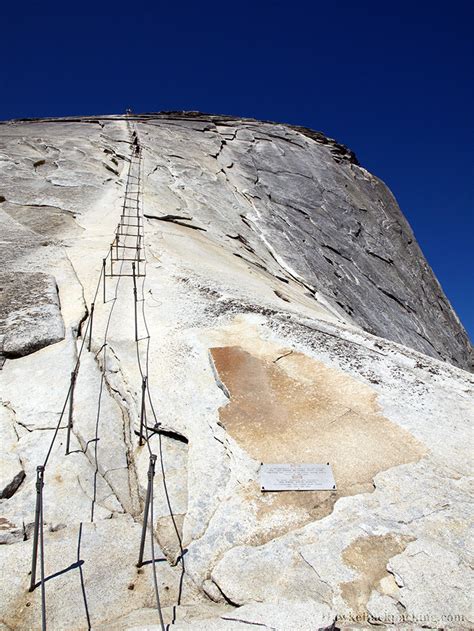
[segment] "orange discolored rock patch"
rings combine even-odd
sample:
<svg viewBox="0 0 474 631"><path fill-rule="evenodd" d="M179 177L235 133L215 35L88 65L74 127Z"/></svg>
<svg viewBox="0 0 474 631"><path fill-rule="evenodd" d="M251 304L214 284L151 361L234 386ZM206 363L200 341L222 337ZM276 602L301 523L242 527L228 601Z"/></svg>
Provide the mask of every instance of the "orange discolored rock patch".
<svg viewBox="0 0 474 631"><path fill-rule="evenodd" d="M393 579L386 570L387 562L394 556L400 554L413 539L413 537L401 536L392 533L382 536L375 536L361 537L352 542L344 551L342 556L345 563L357 572L358 576L354 580L341 585L341 594L350 607L354 614L365 612L367 603L373 589L378 589L382 594L386 591L382 583L383 579L389 579L394 583Z"/></svg>
<svg viewBox="0 0 474 631"><path fill-rule="evenodd" d="M381 414L374 390L343 372L329 367L300 353L285 354L271 344L263 351L261 343L256 355L238 346L215 347L210 350L216 371L230 394L230 402L220 409L220 418L227 431L252 457L263 462L282 463L304 463L331 462L338 487L337 492L296 492L274 493L258 497L258 510L264 512L292 508L306 512L306 521L330 514L336 498L373 490L372 478L379 472L401 464L416 461L425 453L424 447L410 434Z"/></svg>

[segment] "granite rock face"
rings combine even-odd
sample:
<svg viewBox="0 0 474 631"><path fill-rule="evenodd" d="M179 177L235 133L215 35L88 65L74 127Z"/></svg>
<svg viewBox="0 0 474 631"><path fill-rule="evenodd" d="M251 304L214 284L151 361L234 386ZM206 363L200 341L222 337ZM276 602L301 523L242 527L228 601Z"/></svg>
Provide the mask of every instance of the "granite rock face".
<svg viewBox="0 0 474 631"><path fill-rule="evenodd" d="M60 307L56 284L54 276L38 272L30 273L18 273L0 274L0 334L3 338L3 355L7 357L20 357L34 352L44 347L64 339L65 332Z"/></svg>
<svg viewBox="0 0 474 631"><path fill-rule="evenodd" d="M17 121L0 125L1 322L5 362L0 373L0 495L0 562L2 573L0 628L24 630L41 629L41 590L28 593L37 465L43 462L56 430L78 355L85 340L74 390L70 454L65 456L66 419L60 424L45 474L44 505L47 621L50 629L159 629L148 540L143 568L136 568L150 453L138 440L142 402L140 353L147 349L149 399L143 405L151 430L149 448L158 458L154 483L153 524L158 582L164 619L176 629L231 631L250 625L277 631L368 628L405 629L469 629L474 624L468 596L472 572L470 538L473 396L470 344L387 187L360 166L351 150L317 132L298 127L195 113L174 112L161 114ZM131 151L129 126L134 125L142 148L141 211L143 215L146 276L138 282L137 343L134 328L134 289L131 277L106 277L106 302L98 280L121 213ZM259 479L261 462L330 462L338 485L334 491L261 493ZM95 306L91 339L86 329L92 301Z"/></svg>
<svg viewBox="0 0 474 631"><path fill-rule="evenodd" d="M153 156L154 147L169 146L171 155L158 155L151 179L164 199L169 200L169 211L192 218L192 222L213 235L225 235L235 242L234 252L271 273L301 283L312 296L322 295L343 319L354 322L369 332L392 340L434 357L449 361L463 368L470 367L472 349L466 334L438 284L392 194L382 182L357 165L353 154L331 144L284 126L251 122L247 123L211 118L209 122L165 121L150 124L146 140ZM180 186L183 177L189 181L184 187ZM199 195L193 194L199 185Z"/></svg>
<svg viewBox="0 0 474 631"><path fill-rule="evenodd" d="M382 182L358 165L354 152L319 133L300 127L206 115L171 113L148 119L143 140L149 151L149 194L162 210L155 219L180 223L205 231L228 246L234 254L278 277L301 284L316 300L319 294L343 320L355 323L367 331L470 370L472 366L472 347L464 330L432 272L391 192ZM72 218L90 203L98 187L114 180L123 161L123 141L94 130L86 134L87 127L113 127L115 121L93 119L81 124L74 120L39 123L46 138L34 138L34 122L2 127L2 146L5 157L2 172L2 223L16 235L26 233L23 246L36 234L51 236L60 230L77 228ZM79 132L80 143L70 147L60 125L68 125L68 134Z"/></svg>

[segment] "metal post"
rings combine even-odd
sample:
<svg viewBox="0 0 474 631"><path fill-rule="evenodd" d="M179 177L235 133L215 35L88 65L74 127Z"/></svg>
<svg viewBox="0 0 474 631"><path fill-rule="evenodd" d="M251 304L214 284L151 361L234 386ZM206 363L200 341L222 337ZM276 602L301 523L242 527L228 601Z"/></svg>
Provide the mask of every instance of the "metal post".
<svg viewBox="0 0 474 631"><path fill-rule="evenodd" d="M90 317L89 324L89 332L88 349L89 353L91 350L92 330L93 323L94 307L94 302L92 302L91 305Z"/></svg>
<svg viewBox="0 0 474 631"><path fill-rule="evenodd" d="M40 569L41 583L41 599L42 625L42 631L46 631L46 600L45 577L44 549L44 532L43 503L43 494L41 489L40 498L40 519L39 538L41 557ZM44 483L42 479L43 485Z"/></svg>
<svg viewBox="0 0 474 631"><path fill-rule="evenodd" d="M140 546L139 557L137 565L138 568L143 565L143 557L147 526L150 502L152 488L155 471L155 465L157 456L151 453L150 458L148 473L148 481L147 492L145 502L143 521L142 532ZM153 529L153 524L151 526Z"/></svg>
<svg viewBox="0 0 474 631"><path fill-rule="evenodd" d="M103 262L103 272L102 270L103 276L103 301L105 304L106 300L106 260L104 257Z"/></svg>
<svg viewBox="0 0 474 631"><path fill-rule="evenodd" d="M111 244L110 249L110 272L112 276L113 274L113 247Z"/></svg>
<svg viewBox="0 0 474 631"><path fill-rule="evenodd" d="M117 261L119 258L119 236L117 233L116 238L116 255Z"/></svg>
<svg viewBox="0 0 474 631"><path fill-rule="evenodd" d="M145 421L145 398L147 383L147 377L145 376L142 381L142 392L141 407L140 428L139 441L139 445L143 445L143 432Z"/></svg>
<svg viewBox="0 0 474 631"><path fill-rule="evenodd" d="M40 523L40 519L42 512L42 490L44 483L44 466L37 466L36 491L35 522L34 527L33 548L32 559L31 578L29 592L34 591L36 584L36 571L38 547L38 538Z"/></svg>
<svg viewBox="0 0 474 631"><path fill-rule="evenodd" d="M138 325L137 302L137 292L136 279L135 262L133 262L132 265L133 285L134 301L134 305L135 327L135 340L137 343L138 339Z"/></svg>
<svg viewBox="0 0 474 631"><path fill-rule="evenodd" d="M67 430L66 451L66 455L70 454L69 453L70 445L70 437L71 431L73 424L73 409L74 391L77 374L78 366L76 366L75 370L71 372L71 380L69 396L69 409Z"/></svg>

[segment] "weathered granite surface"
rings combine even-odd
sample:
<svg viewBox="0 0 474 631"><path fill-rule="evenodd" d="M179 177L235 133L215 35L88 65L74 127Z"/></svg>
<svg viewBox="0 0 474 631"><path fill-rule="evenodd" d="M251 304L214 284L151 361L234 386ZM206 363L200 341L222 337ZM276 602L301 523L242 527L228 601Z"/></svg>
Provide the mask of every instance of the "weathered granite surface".
<svg viewBox="0 0 474 631"><path fill-rule="evenodd" d="M148 146L150 196L160 204L158 218L184 222L204 230L220 241L234 240L234 253L275 274L302 284L316 299L319 293L341 317L374 333L464 368L472 369L472 347L462 326L437 282L391 192L381 181L360 167L353 152L321 133L300 127L196 113L173 112L143 117L143 139ZM93 199L97 188L113 181L123 160L123 140L115 143L115 127L120 123L92 117L81 123L79 119L53 119L38 123L45 137L34 138L35 124L19 122L1 126L3 156L2 219L19 222L22 230L49 235L62 228ZM71 134L78 134L81 143L70 145ZM38 221L38 209L47 221Z"/></svg>
<svg viewBox="0 0 474 631"><path fill-rule="evenodd" d="M281 631L341 628L470 629L474 622L468 595L473 563L469 529L472 510L472 435L474 378L468 371L470 349L467 337L433 276L391 194L383 184L359 166L353 152L318 133L282 125L199 114L167 113L137 117L136 126L143 149L146 279L138 288L144 311L139 314L140 345L149 343L149 383L161 429L150 438L150 447L159 457L154 486L154 517L158 579L165 621L177 629L237 630L250 625ZM59 290L54 317L65 326L62 336L23 356L7 358L0 374L0 428L4 440L0 452L0 569L0 629L41 629L39 590L27 592L35 495L35 468L45 457L64 402L99 274L120 214L129 152L127 121L120 116L21 121L0 125L2 272L25 292L31 277ZM150 563L136 569L149 455L137 442L141 400L141 378L136 355L132 280L107 281L110 300L96 299L91 350L82 354L74 400L74 424L70 456L65 456L65 422L61 427L46 470L44 506L48 629L159 629ZM337 492L261 493L257 478L261 462L331 462L337 482ZM105 369L99 424L96 417L101 367ZM185 549L183 582L179 544ZM151 335L147 341L143 312Z"/></svg>
<svg viewBox="0 0 474 631"><path fill-rule="evenodd" d="M29 273L21 272L11 272L9 273L0 273L0 340L2 344L3 355L7 357L18 357L32 353L46 346L64 339L65 332L61 314L56 282L52 275L36 272Z"/></svg>
<svg viewBox="0 0 474 631"><path fill-rule="evenodd" d="M214 117L189 120L177 118L149 122L145 137L153 167L150 177L156 195L170 212L188 217L190 221L220 239L225 235L234 241L234 252L276 274L300 283L314 296L320 294L343 319L355 322L366 330L465 368L471 366L472 350L467 335L437 282L392 194L382 182L358 165L352 153L330 143L323 144L319 135L309 136L296 128L253 121L236 121Z"/></svg>

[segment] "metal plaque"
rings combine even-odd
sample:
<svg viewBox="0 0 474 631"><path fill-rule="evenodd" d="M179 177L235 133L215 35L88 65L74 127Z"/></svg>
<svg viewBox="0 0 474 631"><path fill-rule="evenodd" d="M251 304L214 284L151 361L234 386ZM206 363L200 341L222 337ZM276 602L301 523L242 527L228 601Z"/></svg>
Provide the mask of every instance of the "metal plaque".
<svg viewBox="0 0 474 631"><path fill-rule="evenodd" d="M336 485L330 463L324 464L261 464L260 477L261 491L307 491L336 490Z"/></svg>

